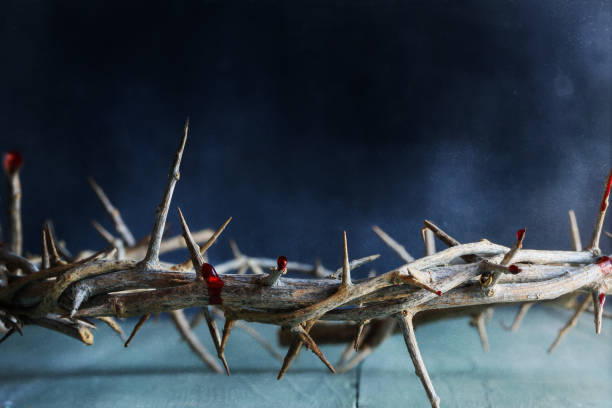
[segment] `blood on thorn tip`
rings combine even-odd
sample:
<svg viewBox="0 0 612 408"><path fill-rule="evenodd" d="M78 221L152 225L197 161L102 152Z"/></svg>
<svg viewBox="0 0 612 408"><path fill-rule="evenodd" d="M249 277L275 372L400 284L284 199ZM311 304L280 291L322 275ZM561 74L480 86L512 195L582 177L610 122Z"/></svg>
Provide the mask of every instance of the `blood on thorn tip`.
<svg viewBox="0 0 612 408"><path fill-rule="evenodd" d="M526 228L522 228L524 229L519 229L517 232L517 239L518 241L522 241L524 237L526 230Z"/></svg>
<svg viewBox="0 0 612 408"><path fill-rule="evenodd" d="M212 265L207 263L203 263L201 270L202 270L202 275L208 287L209 301L210 304L222 304L221 292L224 285L224 281L217 273L215 269Z"/></svg>
<svg viewBox="0 0 612 408"><path fill-rule="evenodd" d="M521 269L517 266L513 264L509 266L509 270L511 274L515 275L520 273L521 271Z"/></svg>
<svg viewBox="0 0 612 408"><path fill-rule="evenodd" d="M605 275L612 273L612 260L610 257L606 256L602 256L596 260L596 262L599 266L601 270L601 272Z"/></svg>
<svg viewBox="0 0 612 408"><path fill-rule="evenodd" d="M20 169L23 164L23 157L19 151L14 150L8 152L4 155L3 166L4 164L4 169L7 174L11 174Z"/></svg>

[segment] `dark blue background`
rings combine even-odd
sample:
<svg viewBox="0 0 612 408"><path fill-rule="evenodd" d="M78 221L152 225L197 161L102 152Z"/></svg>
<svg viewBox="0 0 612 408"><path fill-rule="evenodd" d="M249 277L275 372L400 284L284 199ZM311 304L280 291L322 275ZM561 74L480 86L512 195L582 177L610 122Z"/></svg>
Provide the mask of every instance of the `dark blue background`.
<svg viewBox="0 0 612 408"><path fill-rule="evenodd" d="M519 226L528 228L526 247L570 249L567 210L574 207L587 243L601 197L602 185L612 162L612 8L610 2L592 1L389 1L191 2L161 5L154 2L3 1L0 6L0 149L18 148L24 153L23 188L26 250L38 252L40 224L49 216L72 251L104 246L89 224L93 217L111 226L85 180L90 174L104 187L138 238L149 233L185 117L191 116L192 129L170 218L173 233L179 231L174 205L181 205L193 229L218 225L229 215L235 216L224 237L234 237L246 254L310 261L319 255L330 268L341 264L341 230L348 229L350 254L355 257L381 252L385 257L375 265L379 271L397 265L397 260L369 229L376 222L417 257L424 253L419 233L423 218L432 219L463 242L484 238L510 245ZM217 261L231 256L225 240L210 254ZM610 239L603 237L604 249L611 250Z"/></svg>

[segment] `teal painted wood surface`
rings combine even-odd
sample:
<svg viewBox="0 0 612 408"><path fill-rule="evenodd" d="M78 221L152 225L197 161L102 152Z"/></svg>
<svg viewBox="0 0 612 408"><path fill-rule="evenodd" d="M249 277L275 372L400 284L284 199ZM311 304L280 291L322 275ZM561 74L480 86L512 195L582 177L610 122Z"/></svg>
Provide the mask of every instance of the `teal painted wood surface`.
<svg viewBox="0 0 612 408"><path fill-rule="evenodd" d="M427 407L428 403L400 335L394 335L358 369L344 375L331 375L310 351L302 352L285 377L279 382L276 377L280 364L242 331L235 329L228 343L226 353L232 372L232 377L210 373L181 340L168 319L146 324L128 349L124 349L119 338L104 325L99 325L94 346L88 347L55 333L34 327L25 327L24 337L14 336L0 346L0 407L140 407L155 408L186 407L361 407ZM500 321L511 322L517 307L498 308L488 328L491 352L483 354L476 332L464 318L435 323L418 328L417 337L432 379L445 407L557 407L561 406L612 407L612 322L606 319L602 335L595 336L591 314L586 314L552 355L545 354L558 330L570 316L569 312L539 306L531 309L518 333L509 333L501 328ZM332 363L338 360L344 346L323 346L324 351ZM270 340L276 340L276 327L255 325ZM204 324L196 330L204 344L212 350ZM121 323L129 332L134 322L126 321Z"/></svg>

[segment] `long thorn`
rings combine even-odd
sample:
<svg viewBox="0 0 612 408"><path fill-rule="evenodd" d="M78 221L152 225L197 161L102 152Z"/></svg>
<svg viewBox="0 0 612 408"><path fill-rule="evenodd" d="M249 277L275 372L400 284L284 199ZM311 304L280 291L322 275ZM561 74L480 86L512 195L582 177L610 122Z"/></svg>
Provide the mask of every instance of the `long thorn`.
<svg viewBox="0 0 612 408"><path fill-rule="evenodd" d="M350 271L353 271L358 268L379 258L381 254L376 254L352 260L349 264ZM341 275L343 270L343 266L334 271L331 275L327 275L328 278L333 279L338 279ZM317 258L315 261L315 270L322 270L323 268L319 260ZM322 277L326 276L324 273L315 273L315 276Z"/></svg>
<svg viewBox="0 0 612 408"><path fill-rule="evenodd" d="M211 247L227 226L232 219L232 217L229 217L215 232L207 241L202 247L198 249L198 253L199 253L201 257L205 255L206 251ZM178 266L179 269L185 270L190 269L193 265L193 261L194 255L191 251L193 251L190 249L191 256L190 258ZM194 241L192 237L191 239L195 244L195 239ZM197 243L196 246L197 249Z"/></svg>
<svg viewBox="0 0 612 408"><path fill-rule="evenodd" d="M368 326L368 331L364 336L364 338L360 345L360 350L349 360L338 368L338 372L346 372L351 369L368 356L385 341L388 337L392 335L397 325L397 320L391 316L387 318L372 320Z"/></svg>
<svg viewBox="0 0 612 408"><path fill-rule="evenodd" d="M320 360L326 365L330 372L335 373L335 369L327 359L314 341L301 325L297 325L294 329L300 337L301 339L312 352L319 357Z"/></svg>
<svg viewBox="0 0 612 408"><path fill-rule="evenodd" d="M343 236L343 259L342 280L341 287L347 288L352 285L349 260L348 255L347 238L346 231L344 231Z"/></svg>
<svg viewBox="0 0 612 408"><path fill-rule="evenodd" d="M599 246L599 242L607 209L609 205L609 198L612 187L612 169L611 167L609 175L604 187L604 191L602 200L599 209L594 227L593 233L589 244L586 249L598 254L600 253Z"/></svg>
<svg viewBox="0 0 612 408"><path fill-rule="evenodd" d="M67 263L62 260L57 250L56 244L51 225L51 224L48 220L45 224L47 242L50 253L50 265L52 266L63 265Z"/></svg>
<svg viewBox="0 0 612 408"><path fill-rule="evenodd" d="M408 268L408 272L411 276L403 274L398 274L397 277L401 282L407 283L426 290L439 296L441 296L442 292L432 287L425 283L425 279L423 279L417 270L413 268Z"/></svg>
<svg viewBox="0 0 612 408"><path fill-rule="evenodd" d="M220 353L223 353L227 343L230 334L234 325L235 321L233 319L226 317L226 320L224 325L222 337L221 342L219 349L220 349Z"/></svg>
<svg viewBox="0 0 612 408"><path fill-rule="evenodd" d="M448 234L430 220L424 220L424 224L427 228L433 232L436 237L449 247L460 245L460 242ZM476 262L480 258L475 255L464 255L460 257L468 263Z"/></svg>
<svg viewBox="0 0 612 408"><path fill-rule="evenodd" d="M582 246L579 229L576 218L574 210L570 209L568 212L570 224L570 230L572 239L572 243L574 251L582 251Z"/></svg>
<svg viewBox="0 0 612 408"><path fill-rule="evenodd" d="M203 310L201 310L195 314L190 322L190 327L191 329L195 329L201 322L204 318L204 314Z"/></svg>
<svg viewBox="0 0 612 408"><path fill-rule="evenodd" d="M449 247L460 245L459 241L449 235L430 220L424 220L425 227L432 231L439 239Z"/></svg>
<svg viewBox="0 0 612 408"><path fill-rule="evenodd" d="M279 354L276 350L257 330L250 326L240 321L236 321L234 325L238 328L244 331L252 337L263 347L276 359L280 361L283 361L283 356ZM216 308L212 306L212 314L215 314L217 316L222 317L222 313ZM210 315L212 321L214 325L214 330L216 334L217 339L220 337L216 328L216 323L212 317L212 315ZM220 343L218 339L217 341Z"/></svg>
<svg viewBox="0 0 612 408"><path fill-rule="evenodd" d="M396 315L396 317L402 330L403 336L415 369L416 374L420 379L425 389L431 404L435 408L439 408L440 404L440 399L436 393L422 358L414 331L413 320L413 315L410 311L405 311Z"/></svg>
<svg viewBox="0 0 612 408"><path fill-rule="evenodd" d="M426 256L428 256L432 255L436 252L435 245L435 241L433 232L428 228L424 227L421 231L422 238L424 242L425 248L425 252Z"/></svg>
<svg viewBox="0 0 612 408"><path fill-rule="evenodd" d="M472 316L472 320L471 320L470 324L476 327L480 338L482 347L485 352L489 352L489 345L487 333L486 328L486 320L491 309L488 308Z"/></svg>
<svg viewBox="0 0 612 408"><path fill-rule="evenodd" d="M336 364L336 368L338 372L343 372L343 366L350 358L354 353L355 355L355 350L354 343L349 343L343 351L339 360Z"/></svg>
<svg viewBox="0 0 612 408"><path fill-rule="evenodd" d="M510 331L515 332L518 330L522 322L522 321L529 310L534 304L534 303L529 302L531 303L522 303L516 315L512 324L509 328Z"/></svg>
<svg viewBox="0 0 612 408"><path fill-rule="evenodd" d="M182 234L190 254L190 258L189 260L190 264L189 268L195 264L196 272L200 271L204 262L202 255L200 254L198 246L192 235L185 219L180 208L177 208L182 228ZM178 266L177 265L177 269L186 269L183 267L185 263ZM201 278L201 274L197 273L196 274L197 277Z"/></svg>
<svg viewBox="0 0 612 408"><path fill-rule="evenodd" d="M196 251L199 255L198 259L202 259L202 262L205 262L203 257L208 249L212 246L219 237L225 228L229 224L233 217L229 217L202 246L203 247L199 248L193 237L190 237L191 243L187 243L191 257L181 264L176 267L182 270L190 269L193 265L193 260L195 256ZM179 208L179 215L181 218L181 225L186 226L183 216ZM185 227L183 227L183 236L184 234ZM193 245L196 248L194 253ZM189 228L186 229L189 231Z"/></svg>
<svg viewBox="0 0 612 408"><path fill-rule="evenodd" d="M22 197L19 170L23 162L22 154L17 151L12 151L5 154L4 159L4 169L6 174L8 187L8 226L7 230L9 247L10 251L19 256L22 256L23 242L23 237L21 211L21 201Z"/></svg>
<svg viewBox="0 0 612 408"><path fill-rule="evenodd" d="M372 228L375 233L402 259L406 262L409 263L414 261L414 257L412 257L402 245L397 242L376 225L375 224Z"/></svg>
<svg viewBox="0 0 612 408"><path fill-rule="evenodd" d="M357 329L353 345L355 351L358 351L362 341L364 333L364 327L366 326L368 322L367 321L363 321L362 323L361 321L357 327ZM365 330L366 334L368 330Z"/></svg>
<svg viewBox="0 0 612 408"><path fill-rule="evenodd" d="M295 334L294 339L289 348L286 354L281 368L277 377L277 380L280 380L284 375L290 366L295 357L299 354L303 344L301 337L293 331L291 332ZM308 333L313 326L316 321L309 321L304 324L304 330Z"/></svg>
<svg viewBox="0 0 612 408"><path fill-rule="evenodd" d="M500 265L506 266L510 264L512 260L516 255L522 247L523 241L526 234L526 227L517 231L517 239L512 247L504 256L500 263ZM502 273L498 271L493 272L491 283L485 286L489 286L489 295L493 295L495 286L501 277Z"/></svg>
<svg viewBox="0 0 612 408"><path fill-rule="evenodd" d="M8 330L0 340L0 344L2 343L12 335L16 332L16 329L14 328L12 328Z"/></svg>
<svg viewBox="0 0 612 408"><path fill-rule="evenodd" d="M86 286L76 286L72 307L69 315L72 319L76 314L81 304L89 297L90 293Z"/></svg>
<svg viewBox="0 0 612 408"><path fill-rule="evenodd" d="M113 245L116 238L105 228L99 223L95 220L92 220L91 223L94 228L102 237L108 244Z"/></svg>
<svg viewBox="0 0 612 408"><path fill-rule="evenodd" d="M135 245L135 240L131 232L123 220L118 209L114 207L102 188L96 183L94 179L90 177L88 180L92 188L104 207L107 213L113 221L115 229L123 241L126 246L130 247Z"/></svg>
<svg viewBox="0 0 612 408"><path fill-rule="evenodd" d="M222 362L226 370L227 375L229 375L229 369L224 353L224 351L221 347L221 340L215 319L211 314L208 306L203 306L202 310L202 314L205 318L207 322L208 329L216 349L218 357Z"/></svg>
<svg viewBox="0 0 612 408"><path fill-rule="evenodd" d="M603 285L598 288L593 290L592 291L592 296L594 308L594 319L596 334L600 334L602 327L602 318L606 299L605 286Z"/></svg>
<svg viewBox="0 0 612 408"><path fill-rule="evenodd" d="M127 348L130 344L135 335L146 321L150 318L151 314L146 314L141 317L135 326L133 330L124 345Z"/></svg>
<svg viewBox="0 0 612 408"><path fill-rule="evenodd" d="M364 346L349 360L342 366L337 368L339 373L343 373L347 372L353 368L361 362L371 354L375 349L369 346ZM351 348L352 350L352 346L348 346Z"/></svg>
<svg viewBox="0 0 612 408"><path fill-rule="evenodd" d="M580 316L588 307L592 300L591 296L587 295L568 322L565 325L559 332L555 340L548 350L549 355L559 344L572 327L576 325Z"/></svg>
<svg viewBox="0 0 612 408"><path fill-rule="evenodd" d="M238 328L244 331L256 340L262 347L268 351L271 356L280 361L283 361L283 357L259 332L252 327L245 323L237 321L235 325Z"/></svg>
<svg viewBox="0 0 612 408"><path fill-rule="evenodd" d="M105 323L106 324L114 331L118 334L122 341L125 341L125 335L122 328L114 318L109 316L103 316L96 318L99 320Z"/></svg>
<svg viewBox="0 0 612 408"><path fill-rule="evenodd" d="M174 310L169 313L177 329L194 353L198 355L202 361L210 367L214 371L219 373L223 372L223 370L212 355L208 352L198 339L194 332L190 329L189 324L182 310ZM229 376L229 369L227 369L227 373Z"/></svg>
<svg viewBox="0 0 612 408"><path fill-rule="evenodd" d="M123 240L119 239L114 236L100 224L96 221L92 219L92 225L96 230L104 239L107 243L111 245L115 248L117 248L118 254L119 259L125 259L125 246Z"/></svg>
<svg viewBox="0 0 612 408"><path fill-rule="evenodd" d="M145 257L142 262L146 268L151 268L156 267L159 263L159 253L167 218L168 212L175 186L180 177L179 169L187 138L189 126L189 119L187 119L184 128L182 139L175 155L164 193L161 201L156 210L155 220Z"/></svg>
<svg viewBox="0 0 612 408"><path fill-rule="evenodd" d="M200 253L201 255L205 255L207 250L212 246L230 222L232 219L232 217L229 217L215 232L200 248Z"/></svg>
<svg viewBox="0 0 612 408"><path fill-rule="evenodd" d="M47 243L47 239L46 228L43 227L42 232L42 251L41 269L46 269L50 268L50 257Z"/></svg>

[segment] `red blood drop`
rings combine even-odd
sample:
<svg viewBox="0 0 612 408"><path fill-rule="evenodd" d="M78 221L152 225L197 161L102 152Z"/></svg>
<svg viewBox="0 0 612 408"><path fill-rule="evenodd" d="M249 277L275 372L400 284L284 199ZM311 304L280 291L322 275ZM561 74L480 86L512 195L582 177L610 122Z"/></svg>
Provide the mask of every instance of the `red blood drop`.
<svg viewBox="0 0 612 408"><path fill-rule="evenodd" d="M202 274L205 280L207 281L212 277L218 277L218 275L216 271L212 265L207 263L203 263L202 268Z"/></svg>
<svg viewBox="0 0 612 408"><path fill-rule="evenodd" d="M599 303L601 307L603 307L605 303L606 299L606 297L605 293L600 293L599 296Z"/></svg>
<svg viewBox="0 0 612 408"><path fill-rule="evenodd" d="M436 293L439 297L440 295L441 297L442 293L441 291L437 291Z"/></svg>
<svg viewBox="0 0 612 408"><path fill-rule="evenodd" d="M213 266L205 262L202 266L202 275L208 287L209 301L210 304L222 304L221 292L224 285L224 281L219 276Z"/></svg>
<svg viewBox="0 0 612 408"><path fill-rule="evenodd" d="M23 157L19 151L10 151L5 154L3 163L5 172L10 174L20 169L23 164Z"/></svg>
<svg viewBox="0 0 612 408"><path fill-rule="evenodd" d="M279 270L283 270L286 269L288 261L286 257L284 256L279 256L277 259L277 266Z"/></svg>
<svg viewBox="0 0 612 408"><path fill-rule="evenodd" d="M608 204L609 200L609 196L612 188L612 168L611 170L608 179L606 187L603 198L601 203L600 210L602 212L606 211Z"/></svg>
<svg viewBox="0 0 612 408"><path fill-rule="evenodd" d="M515 275L520 273L521 271L521 269L517 266L513 264L509 266L509 270L511 274Z"/></svg>
<svg viewBox="0 0 612 408"><path fill-rule="evenodd" d="M596 261L599 266L603 275L607 275L611 273L612 273L612 259L607 256L603 256L599 258Z"/></svg>

